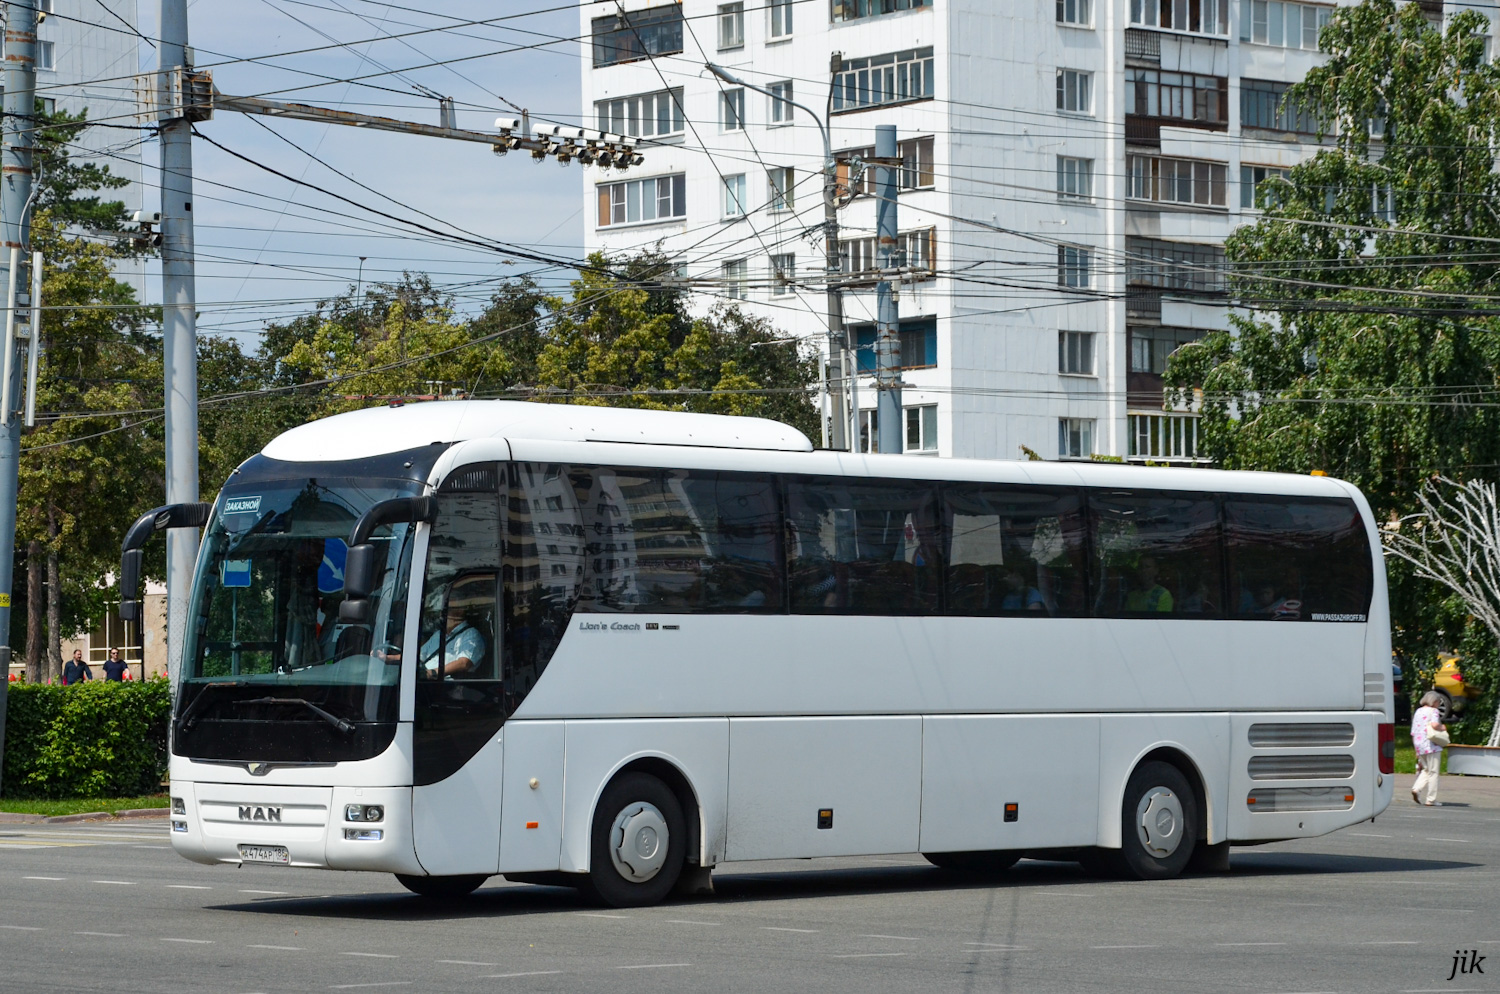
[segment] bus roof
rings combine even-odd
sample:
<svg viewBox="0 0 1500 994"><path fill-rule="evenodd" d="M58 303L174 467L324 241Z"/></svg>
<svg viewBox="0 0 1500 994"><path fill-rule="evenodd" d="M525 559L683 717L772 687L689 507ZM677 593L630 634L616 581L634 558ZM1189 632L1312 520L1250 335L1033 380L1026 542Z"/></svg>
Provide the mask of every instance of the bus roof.
<svg viewBox="0 0 1500 994"><path fill-rule="evenodd" d="M607 442L808 452L814 447L800 431L770 419L515 401L483 400L431 402L364 409L328 417L291 429L269 442L262 452L269 458L293 462L314 462L367 458L438 443L451 443L486 438L520 438L542 440Z"/></svg>

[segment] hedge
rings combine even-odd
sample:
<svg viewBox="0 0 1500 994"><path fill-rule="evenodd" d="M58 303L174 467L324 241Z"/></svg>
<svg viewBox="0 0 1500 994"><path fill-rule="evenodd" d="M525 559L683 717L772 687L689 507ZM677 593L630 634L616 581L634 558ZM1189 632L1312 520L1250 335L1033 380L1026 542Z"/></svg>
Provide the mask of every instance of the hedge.
<svg viewBox="0 0 1500 994"><path fill-rule="evenodd" d="M13 799L53 799L132 796L158 792L167 767L167 737L171 705L168 681L159 679L135 683L97 681L75 686L11 684L9 690L0 796Z"/></svg>

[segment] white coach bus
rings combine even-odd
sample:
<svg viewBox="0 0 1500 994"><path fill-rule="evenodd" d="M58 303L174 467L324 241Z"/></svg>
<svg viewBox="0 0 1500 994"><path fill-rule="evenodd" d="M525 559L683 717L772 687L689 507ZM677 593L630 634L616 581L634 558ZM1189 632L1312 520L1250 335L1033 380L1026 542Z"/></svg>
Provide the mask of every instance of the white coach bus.
<svg viewBox="0 0 1500 994"><path fill-rule="evenodd" d="M819 452L795 429L756 419L504 402L450 402L352 412L287 431L235 471L214 504L161 508L131 529L123 574L133 586L143 540L155 529L204 524L171 734L172 845L189 860L390 872L419 895L464 895L490 876L579 884L615 906L652 903L725 861L918 852L938 866L962 871L1003 869L1025 855L1076 860L1129 877L1158 878L1224 859L1229 845L1317 835L1375 817L1392 800L1392 690L1386 581L1370 507L1355 487L1328 478L1070 463L977 461Z"/></svg>

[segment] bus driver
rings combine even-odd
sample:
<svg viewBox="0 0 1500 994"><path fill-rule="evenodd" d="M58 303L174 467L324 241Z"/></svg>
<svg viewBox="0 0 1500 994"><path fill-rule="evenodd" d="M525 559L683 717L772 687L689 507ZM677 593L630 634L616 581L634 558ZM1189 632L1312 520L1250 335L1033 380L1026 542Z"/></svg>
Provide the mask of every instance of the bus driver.
<svg viewBox="0 0 1500 994"><path fill-rule="evenodd" d="M469 609L484 596L486 586L494 582L487 577L488 583L460 582L449 589L441 630L433 631L418 650L419 671L417 676L428 679L447 678L477 675L485 656L487 641L482 631L471 622L468 615ZM399 662L401 657L399 650L375 653L387 662ZM445 631L446 635L441 644L443 657L439 660L440 637Z"/></svg>

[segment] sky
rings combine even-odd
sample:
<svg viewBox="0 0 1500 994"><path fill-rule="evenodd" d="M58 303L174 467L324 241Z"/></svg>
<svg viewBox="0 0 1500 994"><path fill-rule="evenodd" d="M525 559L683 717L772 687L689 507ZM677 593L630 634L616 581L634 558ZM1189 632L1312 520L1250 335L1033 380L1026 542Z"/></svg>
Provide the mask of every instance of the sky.
<svg viewBox="0 0 1500 994"><path fill-rule="evenodd" d="M246 162L202 139L194 139L194 206L200 334L230 334L252 351L266 321L298 314L358 283L399 280L403 271L430 273L434 283L453 292L460 312L483 306L498 280L527 273L559 289L572 273L506 257L490 248L454 243L361 208L367 207L466 239L497 240L574 260L581 254L583 166L532 161L527 152L498 157L486 145L222 112L196 126L206 138L250 160ZM438 95L454 98L460 128L492 131L496 117L519 117L514 107L527 108L534 121L579 122L580 60L578 5L554 0L440 0L422 7L361 0L198 0L189 4L189 35L199 69L209 69L220 93L289 101L438 124ZM155 195L159 154L154 142L143 150L148 198ZM141 33L157 36L157 2L140 0ZM148 300L160 300L159 268L152 264L147 277ZM143 63L154 66L155 52L142 42Z"/></svg>

